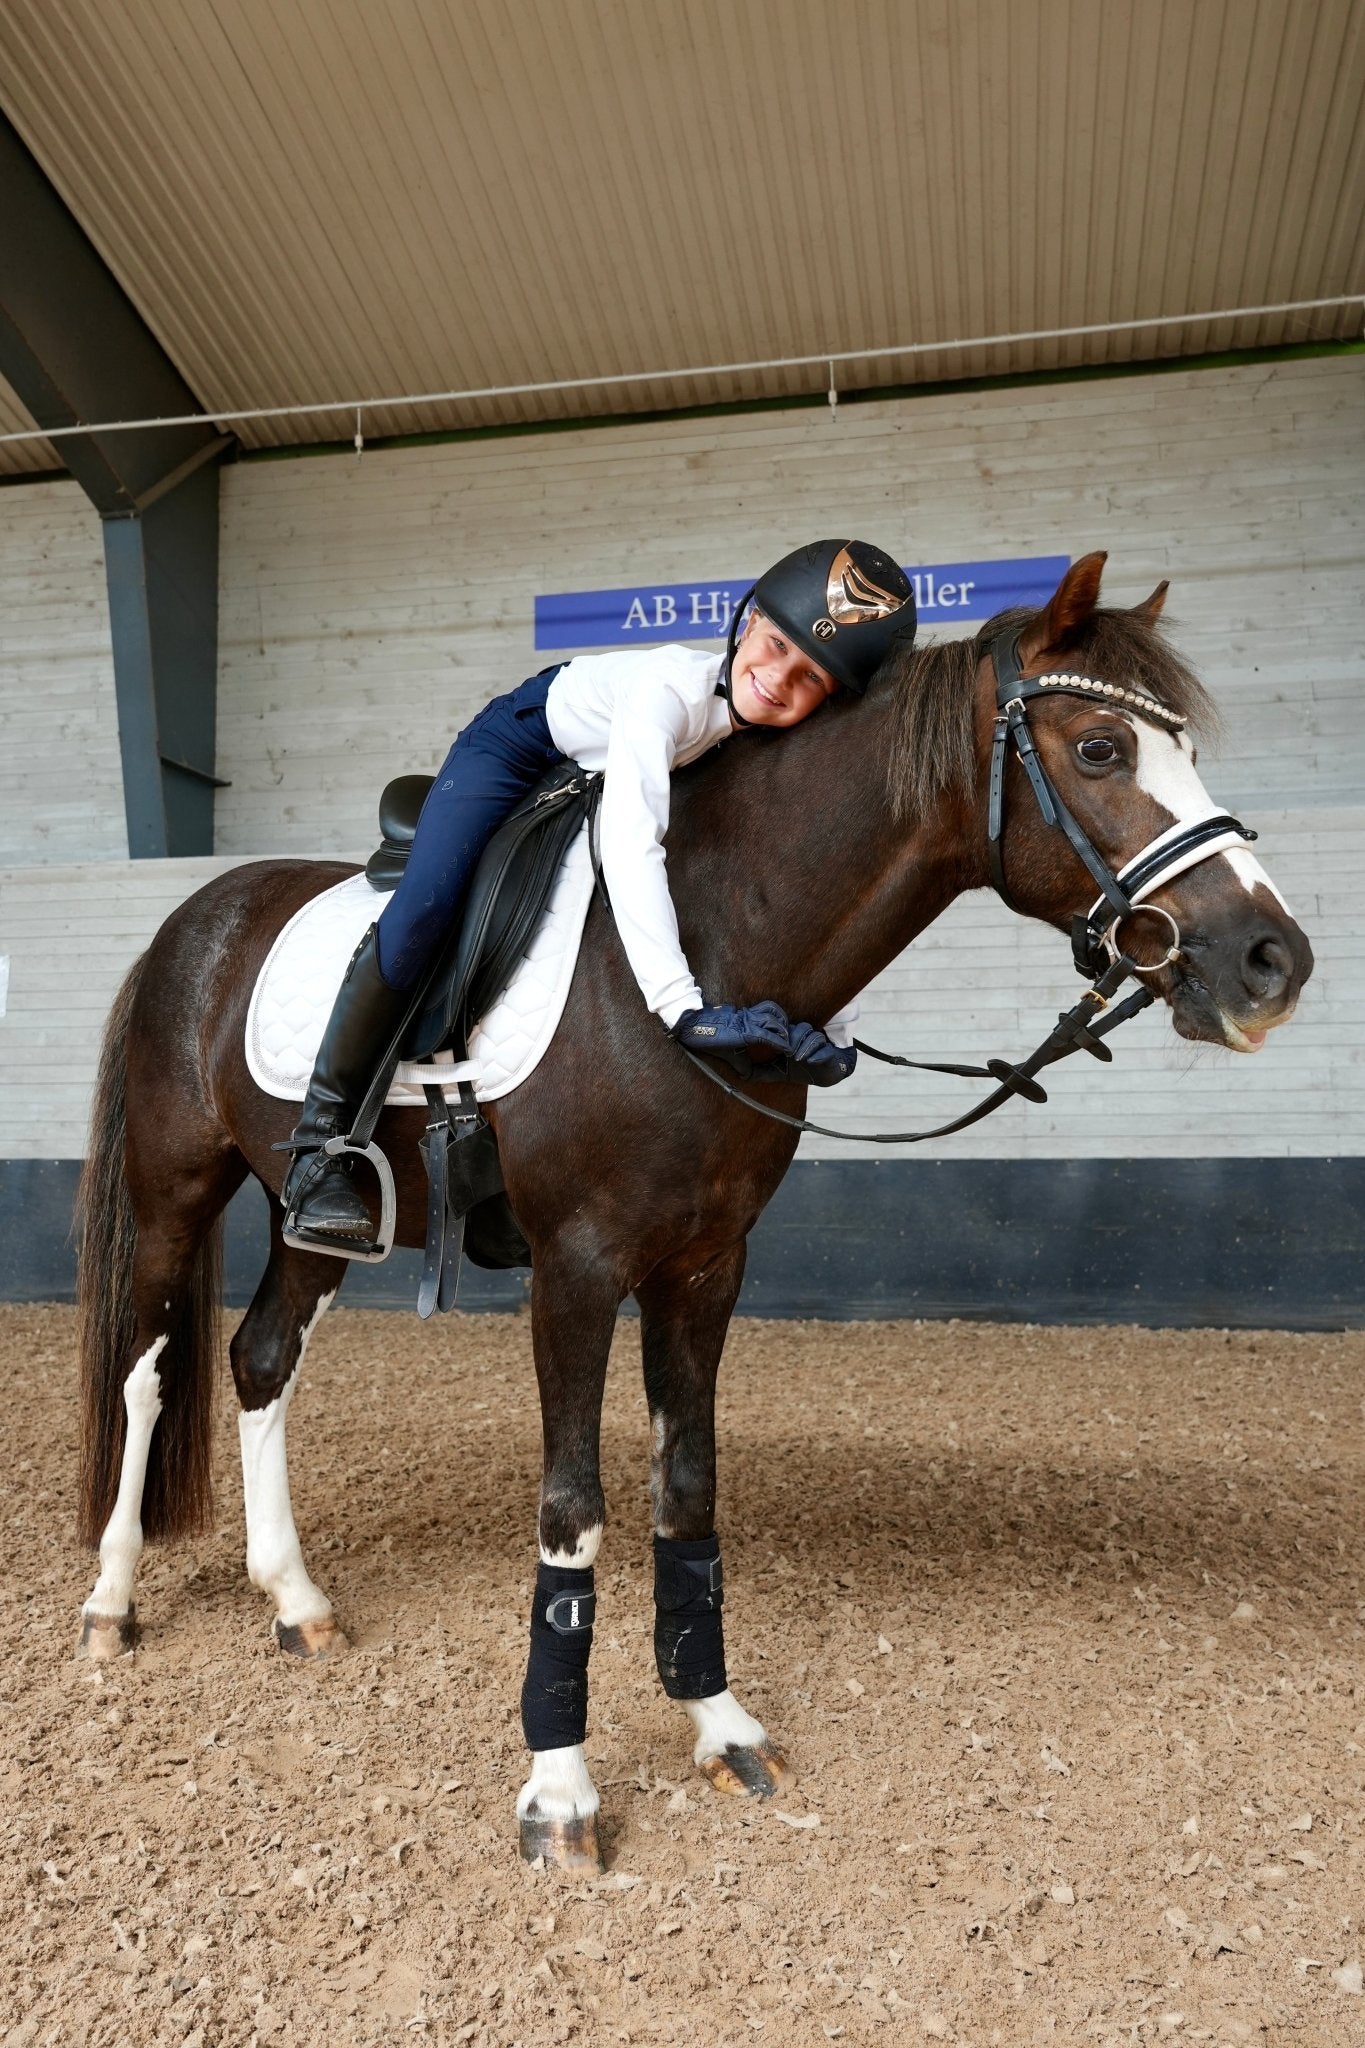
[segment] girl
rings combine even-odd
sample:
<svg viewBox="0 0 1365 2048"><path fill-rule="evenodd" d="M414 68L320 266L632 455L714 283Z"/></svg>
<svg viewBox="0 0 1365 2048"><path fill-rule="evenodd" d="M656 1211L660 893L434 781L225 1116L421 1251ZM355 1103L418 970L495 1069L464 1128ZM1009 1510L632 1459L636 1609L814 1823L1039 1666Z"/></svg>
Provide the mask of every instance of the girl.
<svg viewBox="0 0 1365 2048"><path fill-rule="evenodd" d="M664 864L671 772L740 730L792 728L842 686L860 696L897 641L914 639L913 588L890 556L864 541L827 540L796 550L766 572L738 606L724 659L680 644L574 658L494 700L459 734L424 804L403 877L351 962L329 1019L290 1149L295 1153L282 1193L292 1235L344 1256L374 1243L374 1224L350 1177L351 1155L326 1158L320 1147L350 1126L383 1049L401 1024L414 987L458 915L481 853L496 826L550 767L567 758L605 774L600 815L601 861L615 919L644 1001L683 1045L723 1055L761 1048L795 1056L817 1082L842 1079L855 1059L810 1025L791 1025L777 1003L708 1003L681 950Z"/></svg>

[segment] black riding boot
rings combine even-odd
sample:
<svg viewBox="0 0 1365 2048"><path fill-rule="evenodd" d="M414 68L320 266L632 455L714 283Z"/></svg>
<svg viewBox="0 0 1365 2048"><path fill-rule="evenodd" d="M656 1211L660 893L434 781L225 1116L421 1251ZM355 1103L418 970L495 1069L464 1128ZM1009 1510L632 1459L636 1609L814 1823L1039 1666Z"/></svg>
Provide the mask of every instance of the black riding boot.
<svg viewBox="0 0 1365 2048"><path fill-rule="evenodd" d="M405 1014L411 993L392 990L383 980L379 970L374 926L363 937L348 967L323 1035L301 1112L290 1142L295 1154L280 1197L286 1210L294 1209L293 1233L341 1250L351 1243L363 1250L374 1245L376 1232L368 1209L352 1180L353 1155L322 1161L317 1156L328 1139L348 1132L375 1072Z"/></svg>

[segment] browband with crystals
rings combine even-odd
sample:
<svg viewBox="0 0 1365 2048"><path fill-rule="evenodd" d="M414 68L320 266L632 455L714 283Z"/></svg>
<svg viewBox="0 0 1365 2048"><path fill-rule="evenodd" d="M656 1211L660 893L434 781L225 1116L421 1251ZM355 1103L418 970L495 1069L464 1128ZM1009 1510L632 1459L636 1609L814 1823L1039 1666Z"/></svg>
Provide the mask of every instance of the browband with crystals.
<svg viewBox="0 0 1365 2048"><path fill-rule="evenodd" d="M1068 693L1087 693L1107 698L1126 705L1173 730L1183 729L1188 723L1187 719L1144 693L1088 677L1069 673L1044 673L1029 679L1029 687L1041 689L1052 688Z"/></svg>

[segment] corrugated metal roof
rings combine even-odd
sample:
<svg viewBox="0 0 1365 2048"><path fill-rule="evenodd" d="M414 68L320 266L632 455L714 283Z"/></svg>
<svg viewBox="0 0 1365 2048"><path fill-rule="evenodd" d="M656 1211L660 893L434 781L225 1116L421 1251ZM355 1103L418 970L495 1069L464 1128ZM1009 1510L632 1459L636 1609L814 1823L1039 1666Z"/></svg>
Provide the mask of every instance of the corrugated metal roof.
<svg viewBox="0 0 1365 2048"><path fill-rule="evenodd" d="M1365 8L1351 0L829 0L585 0L552 10L520 0L143 0L8 0L0 15L0 102L209 410L613 373L958 337L1321 296L1365 287ZM877 361L839 373L844 388L1138 359L1359 332L1359 309ZM368 435L734 400L824 388L823 372L783 370L368 414ZM337 419L320 417L243 426L248 446L339 436Z"/></svg>
<svg viewBox="0 0 1365 2048"><path fill-rule="evenodd" d="M44 441L0 447L0 474L18 475L46 471L62 471L63 463L53 444ZM35 424L7 382L0 376L0 433L30 431Z"/></svg>

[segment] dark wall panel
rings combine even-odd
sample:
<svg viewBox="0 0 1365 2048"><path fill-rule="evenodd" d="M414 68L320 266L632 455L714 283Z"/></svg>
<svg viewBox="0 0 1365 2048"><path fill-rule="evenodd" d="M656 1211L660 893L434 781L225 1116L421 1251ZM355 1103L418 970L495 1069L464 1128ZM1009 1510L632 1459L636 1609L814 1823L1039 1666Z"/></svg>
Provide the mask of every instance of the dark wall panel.
<svg viewBox="0 0 1365 2048"><path fill-rule="evenodd" d="M839 1318L948 1317L1065 1322L1130 1321L1155 1325L1314 1328L1365 1327L1365 1158L1111 1161L800 1162L792 1171L753 1235L741 1313ZM80 1163L73 1161L0 1161L0 1299L69 1301L74 1293L69 1217ZM267 1222L264 1198L254 1185L243 1190L228 1213L227 1292L234 1306L248 1301L264 1264ZM381 1266L352 1269L342 1298L357 1305L411 1308L420 1255L401 1251ZM515 1309L527 1298L525 1273L485 1274L467 1266L461 1297L470 1309Z"/></svg>

